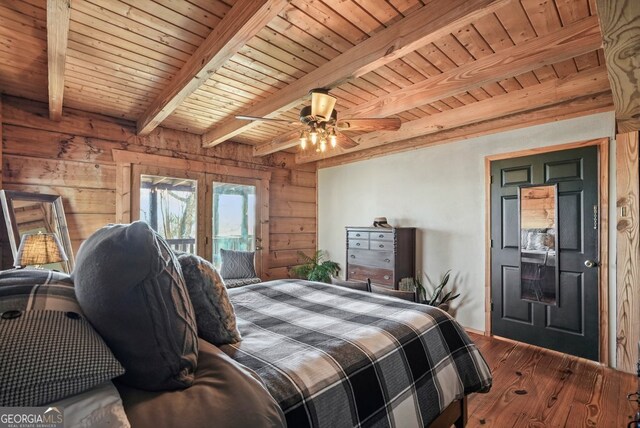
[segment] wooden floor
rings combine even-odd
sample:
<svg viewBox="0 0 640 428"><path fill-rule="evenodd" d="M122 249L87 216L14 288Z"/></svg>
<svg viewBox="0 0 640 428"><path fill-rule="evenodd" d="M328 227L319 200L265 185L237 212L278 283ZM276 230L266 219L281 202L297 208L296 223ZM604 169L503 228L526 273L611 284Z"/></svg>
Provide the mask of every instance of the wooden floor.
<svg viewBox="0 0 640 428"><path fill-rule="evenodd" d="M637 390L637 378L633 375L622 373L583 359L516 342L470 333L471 338L475 341L491 368L494 380L492 390L486 394L473 394L468 403L469 427L601 427L605 428L626 427L637 408L635 403L626 402L626 394Z"/></svg>

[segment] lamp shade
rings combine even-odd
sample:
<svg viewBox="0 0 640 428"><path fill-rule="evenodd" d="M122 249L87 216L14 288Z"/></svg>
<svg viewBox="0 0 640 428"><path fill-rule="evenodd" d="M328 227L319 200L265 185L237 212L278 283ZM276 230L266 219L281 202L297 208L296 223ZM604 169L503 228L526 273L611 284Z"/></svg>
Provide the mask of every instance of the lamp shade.
<svg viewBox="0 0 640 428"><path fill-rule="evenodd" d="M68 259L57 236L52 233L39 233L35 234L24 234L21 239L20 245L17 252L14 263L15 267L34 265L43 265L47 264L67 261Z"/></svg>
<svg viewBox="0 0 640 428"><path fill-rule="evenodd" d="M336 98L326 93L326 90L313 90L312 93L311 110L311 114L315 117L323 119L321 120L327 121L331 118L334 107L336 103Z"/></svg>

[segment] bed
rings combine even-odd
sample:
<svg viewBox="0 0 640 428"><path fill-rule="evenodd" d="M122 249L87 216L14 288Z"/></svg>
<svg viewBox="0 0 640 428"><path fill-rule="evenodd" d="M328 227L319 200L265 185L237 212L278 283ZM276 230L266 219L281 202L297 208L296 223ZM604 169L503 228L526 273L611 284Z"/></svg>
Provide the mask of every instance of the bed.
<svg viewBox="0 0 640 428"><path fill-rule="evenodd" d="M466 417L465 396L475 392L487 392L491 386L491 374L481 354L462 328L446 313L436 308L325 284L298 280L278 280L229 290L243 339L240 343L219 347L225 354L257 376L281 408L288 427L364 427L463 426ZM174 403L194 401L178 399L180 392L164 393L145 393L121 387L121 393L132 427L141 426L159 406L165 409L159 426L172 426L172 416L182 423L188 422L184 415L189 414L194 418L204 418ZM174 410L168 412L162 403L173 404Z"/></svg>

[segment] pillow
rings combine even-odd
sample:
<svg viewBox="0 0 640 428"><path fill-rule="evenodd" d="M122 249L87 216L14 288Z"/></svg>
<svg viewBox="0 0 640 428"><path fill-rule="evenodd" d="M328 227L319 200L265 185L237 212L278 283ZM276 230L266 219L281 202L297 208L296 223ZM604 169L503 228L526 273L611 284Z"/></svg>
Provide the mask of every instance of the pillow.
<svg viewBox="0 0 640 428"><path fill-rule="evenodd" d="M39 406L86 390L123 374L124 370L103 340L85 318L76 300L73 287L65 284L28 285L24 275L22 285L5 285L0 287L0 360L0 407L11 406ZM37 273L32 281L40 281Z"/></svg>
<svg viewBox="0 0 640 428"><path fill-rule="evenodd" d="M546 233L536 232L529 232L528 244L526 248L528 250L548 250L547 244L548 240Z"/></svg>
<svg viewBox="0 0 640 428"><path fill-rule="evenodd" d="M84 392L71 396L59 401L47 404L48 407L64 408L64 421L65 427L82 428L129 428L130 424L126 415L121 398L116 388L113 383L109 381Z"/></svg>
<svg viewBox="0 0 640 428"><path fill-rule="evenodd" d="M133 427L171 428L184 427L247 428L286 427L286 421L281 408L256 373L236 362L217 347L200 339L198 368L193 386L184 390L159 393L138 390L115 382L121 396L129 421Z"/></svg>
<svg viewBox="0 0 640 428"><path fill-rule="evenodd" d="M241 337L236 325L236 318L233 306L229 300L224 283L214 266L206 260L195 255L187 254L180 254L178 258L183 274L190 299L194 309L198 333L200 337L215 345L235 343L240 341Z"/></svg>
<svg viewBox="0 0 640 428"><path fill-rule="evenodd" d="M227 279L250 278L254 278L258 276L255 271L254 262L255 253L253 252L238 251L221 249L221 258L222 264L220 273L223 279Z"/></svg>
<svg viewBox="0 0 640 428"><path fill-rule="evenodd" d="M104 339L126 370L122 381L138 388L152 390L163 390L187 387L192 384L197 360L197 329L193 310L177 259L165 241L144 222L136 222L130 225L109 225L97 231L82 244L77 257L76 266L72 274L79 303L87 317Z"/></svg>
<svg viewBox="0 0 640 428"><path fill-rule="evenodd" d="M223 281L226 288L229 289L243 286L255 284L262 282L261 278L255 277L257 278L250 278L224 279Z"/></svg>
<svg viewBox="0 0 640 428"><path fill-rule="evenodd" d="M42 269L33 269L26 268L22 269L13 269L0 271L0 286L7 285L23 285L50 284L61 284L70 286L74 285L70 275L57 271ZM75 302L75 297L73 299Z"/></svg>

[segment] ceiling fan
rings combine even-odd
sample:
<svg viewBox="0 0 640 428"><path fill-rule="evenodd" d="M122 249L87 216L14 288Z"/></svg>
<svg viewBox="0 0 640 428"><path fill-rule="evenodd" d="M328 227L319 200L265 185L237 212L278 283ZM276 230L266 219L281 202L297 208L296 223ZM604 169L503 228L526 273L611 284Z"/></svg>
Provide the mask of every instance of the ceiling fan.
<svg viewBox="0 0 640 428"><path fill-rule="evenodd" d="M237 115L235 119L285 123L302 127L298 137L297 130L279 137L275 141L281 143L288 142L299 138L301 148L305 149L309 142L316 151L325 152L328 143L333 147L339 146L346 149L359 145L352 139L341 131L356 131L397 130L401 125L400 119L394 118L364 118L338 119L338 114L334 107L336 103L336 98L330 95L327 89L321 88L311 89L311 105L303 107L300 111L299 122L293 122L289 120L241 115Z"/></svg>

